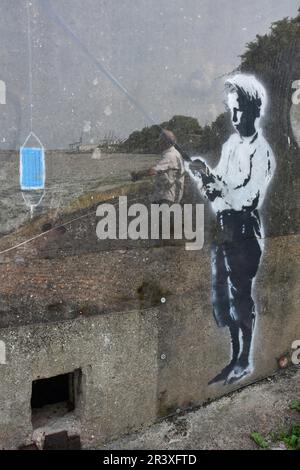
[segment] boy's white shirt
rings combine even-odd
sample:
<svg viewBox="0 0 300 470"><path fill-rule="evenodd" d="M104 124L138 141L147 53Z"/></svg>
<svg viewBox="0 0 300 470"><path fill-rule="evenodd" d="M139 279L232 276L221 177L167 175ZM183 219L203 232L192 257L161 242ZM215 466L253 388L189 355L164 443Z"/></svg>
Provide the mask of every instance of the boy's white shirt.
<svg viewBox="0 0 300 470"><path fill-rule="evenodd" d="M221 191L221 195L216 197L211 203L215 213L231 209L239 211L247 207L251 207L254 200L258 197L258 208L262 205L267 189L269 183L274 173L276 166L274 155L272 149L259 130L256 137L242 138L236 133L231 135L227 141L223 144L221 155L219 162L214 169L209 169L212 174L215 178L215 182L209 184L209 190ZM201 175L192 173L187 163L186 168L189 174L196 183L200 192L206 197L206 192L203 186ZM192 157L193 161L202 159L198 157Z"/></svg>

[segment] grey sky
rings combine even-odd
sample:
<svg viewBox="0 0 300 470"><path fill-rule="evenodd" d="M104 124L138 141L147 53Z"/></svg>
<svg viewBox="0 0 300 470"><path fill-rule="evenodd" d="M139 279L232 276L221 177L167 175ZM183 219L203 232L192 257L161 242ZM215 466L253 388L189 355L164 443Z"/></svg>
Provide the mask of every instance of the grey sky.
<svg viewBox="0 0 300 470"><path fill-rule="evenodd" d="M234 69L239 63L239 56L245 49L245 44L254 39L255 35L267 32L272 22L287 16L295 16L300 5L299 0L180 0L52 0L52 6L70 26L95 57L103 63L128 89L158 122L169 119L175 114L183 114L197 117L201 124L212 121L222 110L222 79L217 78ZM88 58L45 13L38 0L32 0L33 85L34 101L34 130L47 148L63 148L82 134L84 142L97 141L111 129L122 138L132 131L150 123L138 113ZM0 78L7 83L7 104L1 104L1 129L0 140L1 148L13 148L23 143L29 130L27 19L26 14L26 0L0 0L1 13L0 18L1 59Z"/></svg>

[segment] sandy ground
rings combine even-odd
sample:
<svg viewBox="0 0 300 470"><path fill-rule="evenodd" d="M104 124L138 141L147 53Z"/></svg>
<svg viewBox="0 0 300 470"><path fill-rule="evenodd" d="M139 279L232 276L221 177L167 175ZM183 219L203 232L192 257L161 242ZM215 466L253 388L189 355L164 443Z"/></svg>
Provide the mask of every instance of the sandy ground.
<svg viewBox="0 0 300 470"><path fill-rule="evenodd" d="M125 449L171 450L182 449L188 450L227 449L256 449L260 448L250 439L250 434L255 431L260 433L269 443L272 449L284 448L284 445L273 438L272 433L277 433L295 424L300 425L300 413L294 410L289 409L289 401L294 400L300 401L300 368L293 367L282 371L271 377L226 396L194 411L167 419L150 427L144 431L135 433L107 444L101 448L108 450Z"/></svg>

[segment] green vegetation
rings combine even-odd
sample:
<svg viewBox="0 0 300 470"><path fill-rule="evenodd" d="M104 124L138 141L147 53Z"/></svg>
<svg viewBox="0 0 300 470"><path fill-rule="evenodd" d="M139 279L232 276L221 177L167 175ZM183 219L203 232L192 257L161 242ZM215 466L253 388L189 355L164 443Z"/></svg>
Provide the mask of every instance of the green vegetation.
<svg viewBox="0 0 300 470"><path fill-rule="evenodd" d="M114 149L119 152L132 153L160 153L158 142L161 128L172 130L175 134L179 143L185 150L190 152L207 153L219 150L225 140L230 134L230 123L227 117L226 113L219 116L210 126L201 127L196 118L179 115L173 117L168 121L149 127L145 127L140 131L136 131L131 134L128 139Z"/></svg>
<svg viewBox="0 0 300 470"><path fill-rule="evenodd" d="M289 404L289 408L293 410L295 410L299 412L300 412L300 402L295 400L292 400Z"/></svg>
<svg viewBox="0 0 300 470"><path fill-rule="evenodd" d="M271 434L271 438L272 442L276 443L280 442L284 443L286 448L292 450L300 450L300 425L292 425L288 430L277 432ZM260 448L265 449L270 448L270 445L264 437L260 433L256 432L252 432L250 437Z"/></svg>
<svg viewBox="0 0 300 470"><path fill-rule="evenodd" d="M257 35L255 40L246 45L246 50L241 57L241 63L237 71L254 74L266 85L268 92L270 105L266 127L267 138L273 145L276 154L283 150L291 153L296 150L288 144L287 135L292 136L290 128L289 112L291 104L291 96L292 92L291 85L292 81L300 78L300 8L299 13L294 19L285 18L272 24L269 33L264 35ZM219 116L212 124L201 127L196 119L188 116L175 116L169 121L156 126L146 127L140 131L133 132L126 141L116 146L115 150L120 152L135 153L158 153L158 139L161 127L170 129L175 133L181 146L187 151L204 154L213 153L218 153L223 143L232 131L227 112Z"/></svg>
<svg viewBox="0 0 300 470"><path fill-rule="evenodd" d="M278 77L278 72L275 66L271 67L272 59L280 54L282 51L287 50L299 39L300 29L300 9L297 17L292 19L286 18L276 22L272 23L269 34L261 35L256 35L256 40L247 44L247 50L241 57L242 64L241 62L240 70L244 72L250 71L265 77L267 71L268 79L273 78L276 80Z"/></svg>
<svg viewBox="0 0 300 470"><path fill-rule="evenodd" d="M170 121L164 122L159 125L154 125L150 127L145 127L140 131L136 131L131 134L127 140L118 147L118 151L124 151L130 153L159 153L159 148L158 141L161 128L166 128L172 130L175 134L182 146L183 144L189 148L192 148L200 142L202 130L196 118L177 115L173 117Z"/></svg>
<svg viewBox="0 0 300 470"><path fill-rule="evenodd" d="M275 152L286 151L292 154L293 148L288 145L287 136L293 136L290 126L289 111L290 112L292 91L291 85L293 81L300 78L300 8L299 13L296 17L291 19L285 18L272 24L269 33L264 35L257 35L255 40L246 45L246 50L241 57L241 63L239 70L242 72L255 74L265 85L268 91L269 97L269 104L267 126L267 137L273 144Z"/></svg>
<svg viewBox="0 0 300 470"><path fill-rule="evenodd" d="M300 424L293 424L288 430L284 430L273 432L271 433L270 438L274 443L279 442L283 442L287 449L294 450L300 450ZM256 432L252 432L249 437L261 448L266 449L270 447L267 441L260 433ZM300 402L296 400L292 400L288 405L290 409L300 412Z"/></svg>
<svg viewBox="0 0 300 470"><path fill-rule="evenodd" d="M300 450L300 425L294 425L286 432L282 432L279 437L280 441L284 442L288 449L295 450Z"/></svg>
<svg viewBox="0 0 300 470"><path fill-rule="evenodd" d="M253 441L260 447L264 449L266 449L270 446L269 445L265 439L260 434L256 432L252 432L250 436Z"/></svg>

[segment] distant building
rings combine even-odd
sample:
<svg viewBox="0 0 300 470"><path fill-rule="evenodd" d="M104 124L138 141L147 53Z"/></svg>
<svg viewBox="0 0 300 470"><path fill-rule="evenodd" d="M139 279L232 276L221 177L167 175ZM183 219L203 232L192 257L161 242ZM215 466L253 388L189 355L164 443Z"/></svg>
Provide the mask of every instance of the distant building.
<svg viewBox="0 0 300 470"><path fill-rule="evenodd" d="M80 147L82 144L82 135L79 140L79 141L69 144L69 151L72 152L80 152Z"/></svg>

